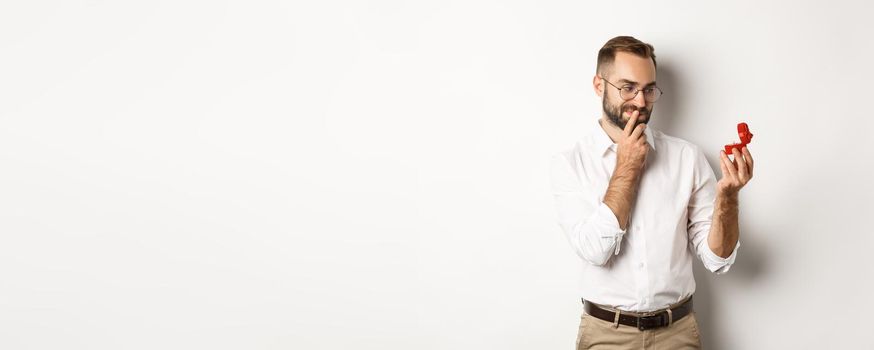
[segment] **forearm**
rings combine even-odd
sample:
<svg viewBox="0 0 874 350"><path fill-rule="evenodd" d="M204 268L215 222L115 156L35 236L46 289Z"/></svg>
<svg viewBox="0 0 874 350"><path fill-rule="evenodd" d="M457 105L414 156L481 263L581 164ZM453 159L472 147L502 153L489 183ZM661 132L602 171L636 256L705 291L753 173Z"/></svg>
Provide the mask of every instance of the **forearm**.
<svg viewBox="0 0 874 350"><path fill-rule="evenodd" d="M621 229L625 230L627 226L631 211L637 192L641 171L632 167L617 166L610 181L604 198L604 202L612 211L616 216Z"/></svg>
<svg viewBox="0 0 874 350"><path fill-rule="evenodd" d="M737 192L727 194L718 191L716 198L710 231L708 238L708 246L715 254L723 258L729 257L732 253L739 239L738 196Z"/></svg>

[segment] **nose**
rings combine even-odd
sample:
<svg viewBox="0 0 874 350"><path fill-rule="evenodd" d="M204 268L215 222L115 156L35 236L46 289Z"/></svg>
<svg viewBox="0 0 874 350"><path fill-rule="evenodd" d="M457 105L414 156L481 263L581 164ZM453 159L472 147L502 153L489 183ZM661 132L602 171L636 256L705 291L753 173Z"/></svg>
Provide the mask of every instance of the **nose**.
<svg viewBox="0 0 874 350"><path fill-rule="evenodd" d="M631 101L636 107L641 108L646 106L646 100L645 102L644 91L640 90Z"/></svg>

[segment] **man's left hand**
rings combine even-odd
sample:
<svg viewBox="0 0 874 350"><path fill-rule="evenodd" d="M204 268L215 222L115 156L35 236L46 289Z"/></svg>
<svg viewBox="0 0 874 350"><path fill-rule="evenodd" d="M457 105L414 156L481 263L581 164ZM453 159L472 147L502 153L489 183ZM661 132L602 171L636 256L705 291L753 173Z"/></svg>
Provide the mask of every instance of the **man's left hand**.
<svg viewBox="0 0 874 350"><path fill-rule="evenodd" d="M717 186L718 193L728 195L736 195L740 190L744 186L750 181L753 176L753 158L745 145L740 152L736 148L731 151L735 160L730 160L725 151L720 151L722 178L718 181Z"/></svg>

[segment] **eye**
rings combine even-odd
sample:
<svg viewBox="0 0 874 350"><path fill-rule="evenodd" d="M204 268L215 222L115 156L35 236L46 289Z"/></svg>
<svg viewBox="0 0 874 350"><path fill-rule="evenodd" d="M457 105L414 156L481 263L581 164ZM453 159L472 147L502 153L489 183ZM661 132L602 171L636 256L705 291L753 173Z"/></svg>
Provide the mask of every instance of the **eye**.
<svg viewBox="0 0 874 350"><path fill-rule="evenodd" d="M622 87L622 92L624 93L631 94L636 92L636 88L635 87L630 85L627 85Z"/></svg>

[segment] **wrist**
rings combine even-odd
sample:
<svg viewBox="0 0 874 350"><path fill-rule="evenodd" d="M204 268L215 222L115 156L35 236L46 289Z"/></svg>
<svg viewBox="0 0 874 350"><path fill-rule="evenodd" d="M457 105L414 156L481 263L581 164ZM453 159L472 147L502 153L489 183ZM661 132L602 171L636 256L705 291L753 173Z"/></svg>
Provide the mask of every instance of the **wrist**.
<svg viewBox="0 0 874 350"><path fill-rule="evenodd" d="M642 171L640 167L628 164L624 162L617 162L617 163L614 169L614 176L618 176L630 178L635 179L641 175Z"/></svg>
<svg viewBox="0 0 874 350"><path fill-rule="evenodd" d="M735 190L727 189L717 189L717 199L724 202L737 203L739 195L739 191Z"/></svg>

